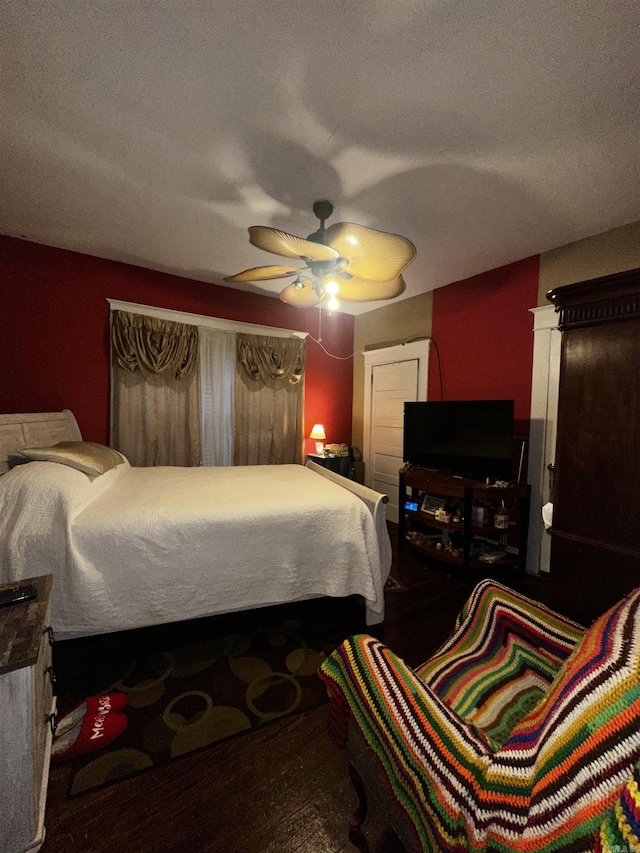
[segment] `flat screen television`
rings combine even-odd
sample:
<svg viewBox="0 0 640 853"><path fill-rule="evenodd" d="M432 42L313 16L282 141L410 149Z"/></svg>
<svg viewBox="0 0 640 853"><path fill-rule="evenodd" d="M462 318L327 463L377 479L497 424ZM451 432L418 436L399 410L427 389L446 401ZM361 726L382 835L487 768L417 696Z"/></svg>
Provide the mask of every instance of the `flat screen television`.
<svg viewBox="0 0 640 853"><path fill-rule="evenodd" d="M512 466L514 422L514 400L479 400L475 401L443 401L405 402L403 455L405 461L416 466L448 472L472 479L512 480Z"/></svg>

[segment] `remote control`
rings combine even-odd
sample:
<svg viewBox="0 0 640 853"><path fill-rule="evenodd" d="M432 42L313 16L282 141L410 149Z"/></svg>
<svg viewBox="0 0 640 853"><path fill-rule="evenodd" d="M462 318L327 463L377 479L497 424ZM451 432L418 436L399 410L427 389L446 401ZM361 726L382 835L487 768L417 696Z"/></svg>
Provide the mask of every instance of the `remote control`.
<svg viewBox="0 0 640 853"><path fill-rule="evenodd" d="M0 590L0 607L33 599L37 597L37 591L36 587L30 584L26 584L4 590Z"/></svg>

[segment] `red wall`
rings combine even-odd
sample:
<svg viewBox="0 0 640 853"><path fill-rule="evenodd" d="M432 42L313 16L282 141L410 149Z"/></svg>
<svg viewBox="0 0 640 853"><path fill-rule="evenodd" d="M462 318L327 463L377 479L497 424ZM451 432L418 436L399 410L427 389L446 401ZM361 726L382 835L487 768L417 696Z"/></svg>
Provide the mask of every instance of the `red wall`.
<svg viewBox="0 0 640 853"><path fill-rule="evenodd" d="M539 256L534 256L438 289L434 291L432 332L441 360L442 376L442 400L482 399L515 399L515 436L527 436L529 431L530 401L533 354L533 317L529 310L537 305ZM441 399L440 381L436 349L432 347L429 369L429 400Z"/></svg>
<svg viewBox="0 0 640 853"><path fill-rule="evenodd" d="M76 414L85 439L108 443L109 354L107 297L239 321L300 330L318 338L318 311L295 309L271 297L256 295L7 237L0 236L0 412L50 411L68 407ZM443 383L443 399L515 399L516 435L528 435L533 345L533 318L529 311L537 302L539 260L537 256L434 290L432 334L440 354ZM305 435L316 421L324 424L329 440L351 442L352 360L331 359L309 336L307 340ZM332 354L346 356L353 351L354 317L323 314L321 343ZM440 383L435 349L430 360L429 399L440 399ZM306 450L313 451L313 442L307 439Z"/></svg>
<svg viewBox="0 0 640 853"><path fill-rule="evenodd" d="M269 296L256 295L0 235L0 315L3 323L0 338L0 412L40 412L70 408L77 417L84 439L108 444L109 422L109 307L106 298L115 299L244 322L305 331L318 339L318 311L313 309L297 310ZM326 355L317 344L307 337L307 364L305 382L305 435L309 433L314 422L323 422L331 440L351 443L352 359L340 361ZM340 313L329 317L324 312L322 320L322 345L332 354L344 356L353 352L354 318ZM307 439L307 451L313 450L314 443Z"/></svg>

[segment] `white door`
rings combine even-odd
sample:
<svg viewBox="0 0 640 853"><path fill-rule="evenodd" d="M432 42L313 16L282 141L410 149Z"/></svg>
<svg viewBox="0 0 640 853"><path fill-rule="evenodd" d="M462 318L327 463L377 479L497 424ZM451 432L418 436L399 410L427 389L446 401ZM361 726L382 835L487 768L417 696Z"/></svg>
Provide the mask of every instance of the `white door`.
<svg viewBox="0 0 640 853"><path fill-rule="evenodd" d="M370 487L389 496L386 520L398 523L398 504L399 470L403 464L404 402L426 400L428 356L429 341L421 341L410 344L365 353L365 403L364 436L365 482Z"/></svg>

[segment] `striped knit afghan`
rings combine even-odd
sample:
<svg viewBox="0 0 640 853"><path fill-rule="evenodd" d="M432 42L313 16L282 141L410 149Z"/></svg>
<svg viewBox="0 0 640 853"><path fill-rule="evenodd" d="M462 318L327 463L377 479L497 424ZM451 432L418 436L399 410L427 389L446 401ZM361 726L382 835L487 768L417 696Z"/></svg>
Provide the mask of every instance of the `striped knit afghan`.
<svg viewBox="0 0 640 853"><path fill-rule="evenodd" d="M619 797L606 813L605 818L596 833L594 840L593 853L639 853L640 849L640 767L636 766L634 772L623 789Z"/></svg>
<svg viewBox="0 0 640 853"><path fill-rule="evenodd" d="M490 580L478 584L457 620L456 629L434 657L414 671L383 644L369 635L357 635L341 644L319 670L332 698L332 735L343 746L350 718L376 755L405 819L410 823L422 849L431 853L467 851L593 851L595 835L628 781L640 756L640 588L598 619L588 630Z"/></svg>

